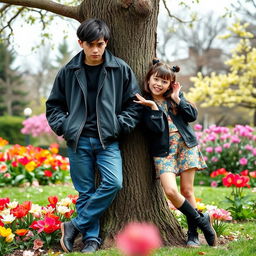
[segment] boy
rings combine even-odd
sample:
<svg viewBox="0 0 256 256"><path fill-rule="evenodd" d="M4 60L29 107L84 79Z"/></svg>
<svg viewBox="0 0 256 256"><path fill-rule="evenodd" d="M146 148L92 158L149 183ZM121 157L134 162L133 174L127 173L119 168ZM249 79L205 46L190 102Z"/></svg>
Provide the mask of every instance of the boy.
<svg viewBox="0 0 256 256"><path fill-rule="evenodd" d="M77 30L78 42L83 50L79 53L65 66L59 72L56 78L50 95L46 103L46 115L50 126L57 135L62 135L67 142L71 176L75 189L80 193L76 204L77 216L70 221L61 224L61 246L65 252L72 252L74 240L79 233L82 233L84 245L83 253L95 252L99 247L101 241L99 237L99 219L115 198L116 194L122 187L122 161L119 148L118 139L122 133L128 133L135 127L139 120L139 106L133 102L135 95L140 91L134 74L130 67L122 60L112 55L106 48L110 35L110 30L103 20L95 19L89 19L80 24ZM98 188L95 187L95 169L96 165L102 178Z"/></svg>

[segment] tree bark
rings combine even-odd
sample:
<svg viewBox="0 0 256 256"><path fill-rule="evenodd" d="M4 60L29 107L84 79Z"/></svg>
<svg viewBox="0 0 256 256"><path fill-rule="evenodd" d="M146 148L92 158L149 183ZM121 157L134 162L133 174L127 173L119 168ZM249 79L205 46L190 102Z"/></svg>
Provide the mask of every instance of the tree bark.
<svg viewBox="0 0 256 256"><path fill-rule="evenodd" d="M117 233L126 224L131 221L150 222L156 224L160 231L164 245L182 245L185 241L182 229L169 209L159 181L155 179L155 173L152 162L149 156L147 141L143 134L143 127L138 127L133 133L124 138L121 144L123 159L124 177L123 188L119 193L112 205L102 218L102 234L104 248L113 246L114 238ZM141 1L130 1L124 0L120 1L102 0L86 0L81 5L79 21L92 17L97 17L104 20L110 27L112 34L108 47L115 55L125 60L132 68L136 74L142 89L143 85L143 79L153 59L156 55L156 39L157 19L159 8L159 0Z"/></svg>

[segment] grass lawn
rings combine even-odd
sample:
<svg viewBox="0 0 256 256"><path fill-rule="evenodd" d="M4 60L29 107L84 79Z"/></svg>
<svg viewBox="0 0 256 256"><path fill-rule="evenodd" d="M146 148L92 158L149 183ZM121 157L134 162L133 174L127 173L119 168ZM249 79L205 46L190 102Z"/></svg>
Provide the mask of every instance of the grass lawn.
<svg viewBox="0 0 256 256"><path fill-rule="evenodd" d="M162 248L156 251L153 255L156 256L163 256L167 255L176 256L180 255L184 256L207 255L211 256L215 255L228 256L251 256L256 255L256 234L255 230L256 226L256 221L247 222L229 223L226 232L227 235L233 235L234 241L212 248L204 245L199 248L194 249L190 248ZM0 197L8 197L13 201L14 199L21 202L30 200L37 204L44 205L48 204L47 200L48 196L56 195L60 198L64 198L69 194L76 194L76 193L72 186L73 185L54 185L42 187L14 188L0 188ZM218 188L206 187L195 187L195 193L197 198L201 198L204 204L213 204L225 208L226 207L223 201L227 195L231 192L231 189L222 187ZM93 255L98 256L108 255L115 256L120 256L120 253L115 249L111 249L107 250L100 250ZM256 193L252 193L249 189L245 192L251 195L253 200L256 200ZM70 253L64 255L71 256L82 256L82 253Z"/></svg>

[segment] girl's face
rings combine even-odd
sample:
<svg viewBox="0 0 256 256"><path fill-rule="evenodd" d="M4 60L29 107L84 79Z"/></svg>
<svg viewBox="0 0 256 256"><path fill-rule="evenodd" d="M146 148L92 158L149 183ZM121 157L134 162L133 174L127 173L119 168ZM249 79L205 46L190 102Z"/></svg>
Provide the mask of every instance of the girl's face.
<svg viewBox="0 0 256 256"><path fill-rule="evenodd" d="M148 82L151 93L154 98L163 98L163 94L170 88L171 81L170 80L166 80L162 78L158 77L157 78L157 74L152 74Z"/></svg>

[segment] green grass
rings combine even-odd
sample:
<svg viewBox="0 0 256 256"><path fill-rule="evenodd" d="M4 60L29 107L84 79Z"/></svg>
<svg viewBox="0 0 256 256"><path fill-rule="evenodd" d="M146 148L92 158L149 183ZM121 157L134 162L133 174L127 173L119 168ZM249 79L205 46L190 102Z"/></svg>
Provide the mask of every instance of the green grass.
<svg viewBox="0 0 256 256"><path fill-rule="evenodd" d="M17 202L21 203L24 201L31 201L35 204L44 205L50 204L49 203L47 199L49 196L53 196L55 195L59 197L59 199L63 198L70 194L77 194L72 185L68 184L64 184L66 185L52 185L48 186L30 187L23 188L15 187L8 187L0 188L0 197L8 197L13 201L19 201Z"/></svg>
<svg viewBox="0 0 256 256"><path fill-rule="evenodd" d="M176 256L180 255L185 256L192 256L199 255L203 252L208 256L214 256L218 255L225 256L250 256L255 255L256 249L256 234L255 229L256 225L256 221L249 222L232 223L228 224L228 228L225 234L230 234L233 232L238 235L237 240L225 244L214 248L204 245L197 249L187 248L168 247L162 248L154 252L152 256ZM0 197L9 197L12 201L16 200L20 203L24 201L30 200L37 204L44 205L48 204L47 196L56 195L60 198L64 198L69 194L77 194L72 185L52 185L50 186L33 187L23 188L14 188L10 187L4 188L0 188ZM227 195L231 192L231 188L220 187L218 188L195 186L195 193L197 198L201 198L203 203L216 205L220 207L226 208L224 201L226 195ZM99 256L120 256L121 254L115 249L110 249L108 250L100 250L92 255ZM256 193L253 193L248 189L244 191L251 196L252 200L256 200ZM76 252L75 253L64 254L70 256L81 256L84 254Z"/></svg>

